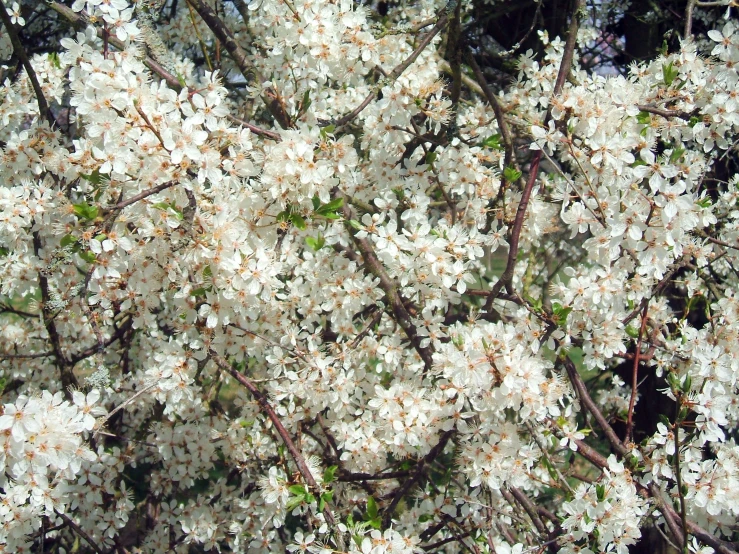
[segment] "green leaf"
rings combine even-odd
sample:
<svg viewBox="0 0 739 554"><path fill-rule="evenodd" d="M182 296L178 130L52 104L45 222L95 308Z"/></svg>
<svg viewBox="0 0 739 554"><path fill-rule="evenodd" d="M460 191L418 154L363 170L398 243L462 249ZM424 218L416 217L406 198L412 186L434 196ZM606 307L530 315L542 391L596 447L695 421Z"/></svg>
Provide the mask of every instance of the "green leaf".
<svg viewBox="0 0 739 554"><path fill-rule="evenodd" d="M295 227L301 230L305 230L307 228L305 220L301 215L296 212L290 213L289 219Z"/></svg>
<svg viewBox="0 0 739 554"><path fill-rule="evenodd" d="M328 219L335 220L340 219L341 215L336 212L343 206L343 198L336 198L328 203L321 205L317 208L314 209L314 217L322 217Z"/></svg>
<svg viewBox="0 0 739 554"><path fill-rule="evenodd" d="M705 197L698 200L697 203L700 207L706 209L711 207L712 206L712 202L710 197Z"/></svg>
<svg viewBox="0 0 739 554"><path fill-rule="evenodd" d="M543 457L539 460L543 463L547 470L551 478L555 481L559 478L556 471L549 460L545 457Z"/></svg>
<svg viewBox="0 0 739 554"><path fill-rule="evenodd" d="M89 263L94 263L96 260L96 255L92 252L88 250L89 251L84 251L78 252L79 256L85 261Z"/></svg>
<svg viewBox="0 0 739 554"><path fill-rule="evenodd" d="M328 484L334 481L336 472L338 469L338 465L334 465L327 468L324 472L323 476L323 480L324 484Z"/></svg>
<svg viewBox="0 0 739 554"><path fill-rule="evenodd" d="M91 206L84 201L78 204L74 204L73 207L75 214L82 219L90 220L94 220L97 216L99 211L96 206Z"/></svg>
<svg viewBox="0 0 739 554"><path fill-rule="evenodd" d="M380 518L378 517L379 518L374 518L370 520L368 522L370 526L371 527L380 531L382 523Z"/></svg>
<svg viewBox="0 0 739 554"><path fill-rule="evenodd" d="M362 230L363 228L360 222L352 219L347 222L350 226L356 230Z"/></svg>
<svg viewBox="0 0 739 554"><path fill-rule="evenodd" d="M335 212L344 205L344 198L340 197L330 201L330 202L322 206L317 210L319 213L323 210L330 212Z"/></svg>
<svg viewBox="0 0 739 554"><path fill-rule="evenodd" d="M489 148L497 150L503 150L504 146L501 143L501 134L495 134L488 137L481 142L480 145Z"/></svg>
<svg viewBox="0 0 739 554"><path fill-rule="evenodd" d="M670 86L674 81L679 74L679 70L675 68L672 61L668 64L662 64L663 81L665 85Z"/></svg>
<svg viewBox="0 0 739 554"><path fill-rule="evenodd" d="M321 205L320 200L317 195L314 195L311 200L312 200L312 203L314 211L318 209L320 205Z"/></svg>
<svg viewBox="0 0 739 554"><path fill-rule="evenodd" d="M425 163L428 165L433 165L433 164L436 160L438 158L438 154L435 152L428 152L425 157Z"/></svg>
<svg viewBox="0 0 739 554"><path fill-rule="evenodd" d="M10 252L10 250L8 248L4 247L0 247L0 257L4 257L8 255Z"/></svg>
<svg viewBox="0 0 739 554"><path fill-rule="evenodd" d="M644 111L640 111L638 115L636 116L637 118L637 122L641 124L647 125L650 124L651 120L651 114L648 112Z"/></svg>
<svg viewBox="0 0 739 554"><path fill-rule="evenodd" d="M605 498L605 485L601 484L597 484L596 487L597 498L599 502L602 502Z"/></svg>
<svg viewBox="0 0 739 554"><path fill-rule="evenodd" d="M61 64L60 59L57 53L56 52L52 52L48 54L48 58L54 67L58 69L61 69Z"/></svg>
<svg viewBox="0 0 739 554"><path fill-rule="evenodd" d="M311 249L315 251L319 251L325 244L325 239L321 234L318 238L310 237L306 237L306 242Z"/></svg>
<svg viewBox="0 0 739 554"><path fill-rule="evenodd" d="M84 219L91 220L95 219L98 215L98 210L97 206L91 206L86 202L81 202L78 204L73 204L74 212L79 218Z"/></svg>
<svg viewBox="0 0 739 554"><path fill-rule="evenodd" d="M190 296L195 297L205 297L207 292L206 288L202 287L195 289L190 292Z"/></svg>
<svg viewBox="0 0 739 554"><path fill-rule="evenodd" d="M182 221L184 218L183 212L177 208L174 202L170 203L160 202L152 205L155 208L164 211L171 211L179 221Z"/></svg>
<svg viewBox="0 0 739 554"><path fill-rule="evenodd" d="M692 383L692 379L690 375L691 374L687 374L684 379L683 383L682 384L682 391L687 394L691 391Z"/></svg>
<svg viewBox="0 0 739 554"><path fill-rule="evenodd" d="M212 277L212 270L210 266L208 264L203 270L202 274L204 279L207 279Z"/></svg>
<svg viewBox="0 0 739 554"><path fill-rule="evenodd" d="M367 508L366 512L369 519L376 519L379 513L377 504L374 498L370 496L367 501Z"/></svg>
<svg viewBox="0 0 739 554"><path fill-rule="evenodd" d="M98 169L95 169L90 175L84 174L80 174L81 177L86 180L95 185L100 185L102 182L110 179L109 175L105 174L101 174Z"/></svg>
<svg viewBox="0 0 739 554"><path fill-rule="evenodd" d="M303 96L300 108L300 112L305 113L312 103L310 97L310 89L309 89L307 90L306 90Z"/></svg>
<svg viewBox="0 0 739 554"><path fill-rule="evenodd" d="M640 331L636 328L630 325L629 325L625 328L625 333L626 331L627 335L634 339L638 339Z"/></svg>
<svg viewBox="0 0 739 554"><path fill-rule="evenodd" d="M670 162L674 164L680 160L685 152L685 149L679 147L674 149L670 155L670 159L669 157Z"/></svg>
<svg viewBox="0 0 739 554"><path fill-rule="evenodd" d="M324 140L327 139L328 135L332 134L335 130L336 129L335 125L330 125L323 127L320 131L320 135Z"/></svg>
<svg viewBox="0 0 739 554"><path fill-rule="evenodd" d="M291 497L288 501L286 505L286 510L289 512L296 508L298 506L302 504L305 500L306 499L302 496L297 496L299 497Z"/></svg>
<svg viewBox="0 0 739 554"><path fill-rule="evenodd" d="M303 485L295 484L297 485L292 485L288 487L288 489L292 494L297 495L306 495L307 491L304 485Z"/></svg>
<svg viewBox="0 0 739 554"><path fill-rule="evenodd" d="M512 183L516 182L521 177L522 173L514 168L509 166L504 169L504 177L508 183Z"/></svg>
<svg viewBox="0 0 739 554"><path fill-rule="evenodd" d="M553 313L553 319L557 325L562 326L565 324L568 316L571 312L573 308L571 307L565 307L555 302L552 307Z"/></svg>
<svg viewBox="0 0 739 554"><path fill-rule="evenodd" d="M68 246L76 244L78 239L72 235L68 234L63 237L60 242L60 247L64 248Z"/></svg>
<svg viewBox="0 0 739 554"><path fill-rule="evenodd" d="M321 496L321 501L322 501L326 503L330 503L333 501L333 497L334 491L332 490L328 490L330 491L325 491Z"/></svg>

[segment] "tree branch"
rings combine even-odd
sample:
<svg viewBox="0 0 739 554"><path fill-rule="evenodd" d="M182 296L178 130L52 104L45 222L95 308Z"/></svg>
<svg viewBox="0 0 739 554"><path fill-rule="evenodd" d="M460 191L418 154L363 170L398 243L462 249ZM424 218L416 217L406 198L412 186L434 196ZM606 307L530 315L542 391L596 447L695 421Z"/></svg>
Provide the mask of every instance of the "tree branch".
<svg viewBox="0 0 739 554"><path fill-rule="evenodd" d="M614 449L620 456L624 457L628 455L629 451L620 440L615 432L590 396L586 386L578 372L573 362L565 356L562 360L564 364L569 378L578 396L581 405L591 413L602 429Z"/></svg>
<svg viewBox="0 0 739 554"><path fill-rule="evenodd" d="M485 305L485 312L491 312L494 300L504 287L509 293L513 293L512 286L512 281L518 254L520 236L533 187L537 177L543 150L538 150L531 163L529 178L523 191L511 232L509 243L509 251L506 268L500 278L492 288ZM552 93L552 97L558 96L561 92L572 65L578 30L580 12L585 4L585 0L577 0L572 14L566 42L556 81ZM545 126L551 117L551 102L544 119Z"/></svg>
<svg viewBox="0 0 739 554"><path fill-rule="evenodd" d="M354 230L350 227L348 222L354 219L354 214L346 198L342 210L348 232L361 253L367 268L376 277L380 280L380 286L385 293L391 308L394 318L404 331L409 340L423 361L426 371L430 370L433 364L433 346L421 346L421 339L406 307L406 303L399 293L396 285L386 272L384 267L377 257L369 240L365 238L357 238Z"/></svg>
<svg viewBox="0 0 739 554"><path fill-rule="evenodd" d="M388 76L387 81L393 83L418 57L433 39L444 27L448 21L448 13L444 11L432 29L426 34L417 47L406 60L394 68ZM377 96L379 92L379 88L375 87L357 108L341 117L332 123L338 128L345 125L358 116Z"/></svg>
<svg viewBox="0 0 739 554"><path fill-rule="evenodd" d="M426 456L419 461L411 478L407 480L394 492L392 502L384 512L383 517L383 528L389 527L393 514L399 503L421 477L426 466L426 464L435 459L443 450L449 440L456 431L452 429L443 434L440 438L438 443L430 450Z"/></svg>
<svg viewBox="0 0 739 554"><path fill-rule="evenodd" d="M26 71L27 76L30 82L38 104L39 110L39 114L46 119L52 129L56 123L55 119L51 111L32 65L16 31L15 26L13 25L4 5L0 5L0 19L5 27L11 42L14 52L18 57Z"/></svg>
<svg viewBox="0 0 739 554"><path fill-rule="evenodd" d="M211 349L208 354L221 370L226 372L247 389L257 402L272 423L294 461L306 484L316 491L320 490L318 485L302 455L295 445L289 434L266 397L248 378L233 368L229 362ZM323 512L328 525L335 531L337 540L342 540L336 527L336 521L327 502Z"/></svg>

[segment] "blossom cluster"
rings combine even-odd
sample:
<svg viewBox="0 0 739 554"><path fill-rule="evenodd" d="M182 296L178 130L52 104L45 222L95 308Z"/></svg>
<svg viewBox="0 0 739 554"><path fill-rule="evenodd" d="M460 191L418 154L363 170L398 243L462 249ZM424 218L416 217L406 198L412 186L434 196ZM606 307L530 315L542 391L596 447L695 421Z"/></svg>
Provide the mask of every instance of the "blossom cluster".
<svg viewBox="0 0 739 554"><path fill-rule="evenodd" d="M626 552L653 525L691 551L707 553L735 541L739 482L739 292L739 176L734 172L739 132L739 27L716 9L699 12L710 31L617 75L592 71L576 53L600 36L586 21L568 41L539 32L540 51L517 55L516 80L495 91L459 36L459 25L475 13L474 2L414 1L383 18L368 6L346 0L301 0L274 2L80 0L37 7L5 1L11 32L25 31L47 18L70 18L77 27L53 52L37 53L0 87L0 526L0 552L31 552L51 542L59 551L220 552L402 553L475 551L519 554L544 543L566 552ZM0 51L9 60L16 44L1 36Z"/></svg>

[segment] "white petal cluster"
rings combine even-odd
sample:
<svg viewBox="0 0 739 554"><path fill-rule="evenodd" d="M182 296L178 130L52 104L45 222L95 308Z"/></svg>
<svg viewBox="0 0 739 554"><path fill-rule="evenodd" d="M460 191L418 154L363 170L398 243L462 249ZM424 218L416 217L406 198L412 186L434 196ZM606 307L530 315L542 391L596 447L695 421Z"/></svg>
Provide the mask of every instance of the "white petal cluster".
<svg viewBox="0 0 739 554"><path fill-rule="evenodd" d="M100 408L94 407L101 394L94 390L85 396L82 392L74 392L74 404L64 400L61 393L52 394L46 390L38 396L19 395L13 404L4 404L0 422L0 523L0 545L9 550L25 547L28 535L40 529L44 515L54 521L58 513L64 513L73 507L70 484L80 476L83 467L97 460L97 456L83 441L83 435L93 429L96 415L100 415Z"/></svg>
<svg viewBox="0 0 739 554"><path fill-rule="evenodd" d="M552 96L566 43L541 31L542 56L530 51L517 57L518 79L495 96L515 137L508 153L504 127L465 69L462 101L453 101L448 28L413 53L441 16L449 23L458 4L432 0L399 4L384 21L366 3L337 0L163 2L158 0L75 0L70 9L90 25L60 40L58 53L30 55L34 76L22 69L0 87L0 551L26 552L53 540L57 551L78 551L88 539L104 551L185 553L191 551L407 554L440 549L520 554L533 545L556 542L561 552L628 552L646 524L666 525L673 503L706 532L730 541L739 512L739 452L735 440L739 418L739 176L731 173L739 132L739 25L697 12L710 32L615 76L592 72L578 54L561 93ZM3 3L11 23L29 33L43 13L24 2ZM209 10L228 25L225 42L196 11ZM668 402L671 416L646 429L633 422L653 409L664 414ZM587 25L577 37L584 50L602 35ZM39 108L35 79L51 109L52 126ZM529 201L523 206L523 184L537 170ZM3 33L0 58L11 59L12 45ZM619 2L595 2L592 9L604 13ZM692 540L689 550L709 554L707 546ZM477 4L461 3L462 23ZM87 395L69 384L95 385Z"/></svg>

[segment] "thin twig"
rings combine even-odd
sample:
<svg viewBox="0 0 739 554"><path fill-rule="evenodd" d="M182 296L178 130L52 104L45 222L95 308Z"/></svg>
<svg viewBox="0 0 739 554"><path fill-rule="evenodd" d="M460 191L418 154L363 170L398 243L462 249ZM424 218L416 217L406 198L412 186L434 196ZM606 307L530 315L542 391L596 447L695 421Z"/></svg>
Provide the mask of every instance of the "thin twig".
<svg viewBox="0 0 739 554"><path fill-rule="evenodd" d="M5 27L11 42L15 54L18 58L25 69L38 103L39 110L39 114L48 121L50 128L54 127L56 123L32 65L25 50L14 25L13 25L4 5L0 6L0 19Z"/></svg>
<svg viewBox="0 0 739 554"><path fill-rule="evenodd" d="M506 268L501 276L492 289L485 305L485 312L491 312L494 300L504 287L509 293L513 293L512 284L515 266L517 260L520 237L528 205L537 176L543 151L539 150L532 159L529 177L524 188L517 210L513 226L510 233L509 251ZM568 75L573 61L579 23L580 10L584 7L585 0L577 0L572 15L564 50L557 77L552 93L552 97L558 96L561 92ZM544 118L545 127L551 117L551 103Z"/></svg>
<svg viewBox="0 0 739 554"><path fill-rule="evenodd" d="M320 489L307 464L272 406L265 395L245 376L232 367L230 363L214 351L210 350L209 355L219 368L230 375L248 390L272 423L294 461L306 484L315 491L319 491ZM337 541L342 541L340 533L336 527L336 521L327 502L323 511L326 521L330 527L334 529Z"/></svg>
<svg viewBox="0 0 739 554"><path fill-rule="evenodd" d="M676 117L684 120L689 121L692 115L691 113L681 111L665 109L652 105L637 105L637 108L644 112L655 114L668 119Z"/></svg>
<svg viewBox="0 0 739 554"><path fill-rule="evenodd" d="M649 301L644 306L642 313L642 319L635 351L633 359L632 376L632 389L629 404L627 419L627 425L625 437L625 443L628 444L632 441L633 425L633 416L638 386L638 371L642 342L646 327Z"/></svg>
<svg viewBox="0 0 739 554"><path fill-rule="evenodd" d="M416 49L411 53L407 59L393 69L388 76L386 80L392 83L414 62L437 34L441 31L448 21L448 15L445 11L439 18L434 26L423 38ZM376 87L373 91L369 93L362 103L353 110L333 122L336 128L343 126L350 122L360 114L377 96L380 88Z"/></svg>
<svg viewBox="0 0 739 554"><path fill-rule="evenodd" d="M602 429L615 451L620 455L624 457L628 455L629 451L620 440L615 432L591 397L574 363L569 358L565 357L562 360L564 364L569 378L578 396L581 405L591 413Z"/></svg>
<svg viewBox="0 0 739 554"><path fill-rule="evenodd" d="M354 218L354 213L346 200L342 207L343 215L346 222L346 227L358 249L361 253L366 267L372 274L380 280L380 286L385 293L394 317L423 361L427 371L431 369L433 362L433 346L421 346L421 338L401 296L394 281L390 278L382 264L375 253L371 243L365 238L358 238L349 224Z"/></svg>
<svg viewBox="0 0 739 554"><path fill-rule="evenodd" d="M87 542L94 551L98 554L104 554L104 552L92 539L85 531L70 518L65 514L56 510L56 513L73 531Z"/></svg>
<svg viewBox="0 0 739 554"><path fill-rule="evenodd" d="M123 209L147 197L162 191L173 186L178 183L175 181L168 181L145 190L138 194L137 194L130 198L108 207L103 208L104 212L114 211Z"/></svg>
<svg viewBox="0 0 739 554"><path fill-rule="evenodd" d="M435 459L443 450L449 440L456 431L452 429L447 431L440 437L439 441L416 465L415 471L411 478L405 481L394 493L392 502L385 510L383 516L383 528L389 527L394 512L400 502L421 477L423 473L427 463Z"/></svg>
<svg viewBox="0 0 739 554"><path fill-rule="evenodd" d="M96 421L95 425L96 429L93 434L93 438L103 431L102 430L105 423L111 419L114 415L127 406L140 396L159 385L159 382L155 381L141 389L129 398L124 401L102 418Z"/></svg>

